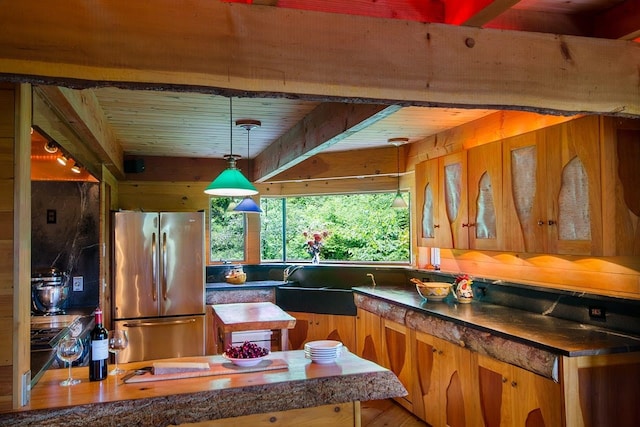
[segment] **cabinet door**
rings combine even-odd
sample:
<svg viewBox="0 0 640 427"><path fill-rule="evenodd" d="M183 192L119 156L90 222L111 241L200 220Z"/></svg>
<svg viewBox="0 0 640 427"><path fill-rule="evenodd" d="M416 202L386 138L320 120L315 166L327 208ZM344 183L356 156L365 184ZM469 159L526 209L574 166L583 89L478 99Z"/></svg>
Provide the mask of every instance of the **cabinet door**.
<svg viewBox="0 0 640 427"><path fill-rule="evenodd" d="M438 158L418 163L415 168L416 198L418 218L419 222L417 228L417 245L425 247L440 247L438 237L442 232L439 205L440 195L439 178L439 165Z"/></svg>
<svg viewBox="0 0 640 427"><path fill-rule="evenodd" d="M378 364L382 365L382 347L381 320L378 315L358 308L356 320L356 354L361 357Z"/></svg>
<svg viewBox="0 0 640 427"><path fill-rule="evenodd" d="M504 235L502 217L502 143L498 141L493 143L483 145L470 149L467 154L468 186L468 208L469 212L468 219L469 248L481 250L502 250Z"/></svg>
<svg viewBox="0 0 640 427"><path fill-rule="evenodd" d="M546 217L542 218L545 223L544 229L547 233L547 253L583 255L602 255L602 230L601 175L599 141L599 117L592 116L574 120L564 124L550 127L544 130L546 171L544 184L546 196Z"/></svg>
<svg viewBox="0 0 640 427"><path fill-rule="evenodd" d="M412 403L412 388L413 384L412 377L411 347L412 337L414 331L401 324L382 318L382 344L383 356L382 365L390 370L396 375L407 391L409 395L395 399L408 410L413 411Z"/></svg>
<svg viewBox="0 0 640 427"><path fill-rule="evenodd" d="M443 340L421 332L415 332L414 351L415 380L413 405L415 414L433 426L449 426L453 427L474 426L482 426L482 420L477 392L478 386L478 381L475 369L475 356L470 351Z"/></svg>
<svg viewBox="0 0 640 427"><path fill-rule="evenodd" d="M289 348L291 350L298 350L303 349L305 343L314 340L313 336L314 314L301 312L287 312L297 320L294 328L288 330Z"/></svg>
<svg viewBox="0 0 640 427"><path fill-rule="evenodd" d="M469 249L468 232L468 202L467 179L467 150L456 153L439 158L440 164L440 221L442 232L438 247L445 248Z"/></svg>
<svg viewBox="0 0 640 427"><path fill-rule="evenodd" d="M563 426L562 411L562 392L560 384L520 368L479 354L478 359L478 368L480 403L484 423L486 427L511 426L544 427Z"/></svg>
<svg viewBox="0 0 640 427"><path fill-rule="evenodd" d="M504 241L504 250L516 252L541 253L545 251L545 236L542 231L543 224L539 224L546 216L544 199L540 193L545 168L543 152L544 148L539 147L542 137L539 132L532 132L522 135L507 139L502 142L503 148L503 183L504 197L503 201Z"/></svg>
<svg viewBox="0 0 640 427"><path fill-rule="evenodd" d="M290 315L296 318L296 326L288 331L290 350L303 349L305 343L312 341L323 340L334 340L342 342L350 351L354 351L355 347L355 341L356 319L352 316L346 316L322 314L298 312L289 312Z"/></svg>

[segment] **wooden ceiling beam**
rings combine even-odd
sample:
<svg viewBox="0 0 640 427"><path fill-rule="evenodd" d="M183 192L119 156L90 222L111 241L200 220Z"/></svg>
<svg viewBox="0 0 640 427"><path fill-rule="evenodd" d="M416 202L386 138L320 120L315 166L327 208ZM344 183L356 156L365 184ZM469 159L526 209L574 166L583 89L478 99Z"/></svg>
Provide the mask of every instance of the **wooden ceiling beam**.
<svg viewBox="0 0 640 427"><path fill-rule="evenodd" d="M374 148L351 151L321 153L305 160L297 165L270 179L267 183L298 182L320 180L355 178L359 179L376 176L396 176L398 166L396 156L396 148L390 145L389 147ZM404 172L405 163L404 158L405 146L399 147L400 173Z"/></svg>
<svg viewBox="0 0 640 427"><path fill-rule="evenodd" d="M124 178L123 165L123 150L110 126L106 117L93 91L88 90L78 91L62 87L50 86L39 86L34 88L60 120L75 133L83 144L96 154L100 162L115 176L119 178ZM34 125L40 125L35 120Z"/></svg>
<svg viewBox="0 0 640 427"><path fill-rule="evenodd" d="M398 111L402 107L394 105L389 106L372 104L338 103L322 103L282 136L273 142L255 158L251 176L257 182L264 182L286 170L321 152L327 148L358 131Z"/></svg>
<svg viewBox="0 0 640 427"><path fill-rule="evenodd" d="M84 0L67 0L64 13L56 3L24 0L5 4L0 19L0 68L5 79L63 82L67 85L109 84L125 87L179 88L214 93L233 91L259 96L287 94L291 96L338 101L356 99L361 102L437 106L457 106L562 113L586 113L640 116L640 89L637 84L637 69L640 53L636 45L625 41L496 30L398 20L313 12L255 5L192 0L189 6L169 0L157 0L152 3L115 0L88 7Z"/></svg>
<svg viewBox="0 0 640 427"><path fill-rule="evenodd" d="M636 0L626 0L598 15L594 19L594 27L593 36L605 38L616 39L632 40L640 37L640 2Z"/></svg>

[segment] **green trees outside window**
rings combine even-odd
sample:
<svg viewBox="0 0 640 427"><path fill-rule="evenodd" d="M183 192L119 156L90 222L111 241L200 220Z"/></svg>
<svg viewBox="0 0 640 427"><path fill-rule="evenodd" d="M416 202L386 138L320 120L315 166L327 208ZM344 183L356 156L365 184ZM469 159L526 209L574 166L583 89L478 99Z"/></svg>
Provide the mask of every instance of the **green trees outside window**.
<svg viewBox="0 0 640 427"><path fill-rule="evenodd" d="M278 198L261 198L261 206L264 212L261 218L261 257L263 261L311 261L313 256L313 244L319 237L321 261L354 262L391 262L410 263L410 218L408 209L393 209L389 206L396 193L369 193L365 194L313 196Z"/></svg>

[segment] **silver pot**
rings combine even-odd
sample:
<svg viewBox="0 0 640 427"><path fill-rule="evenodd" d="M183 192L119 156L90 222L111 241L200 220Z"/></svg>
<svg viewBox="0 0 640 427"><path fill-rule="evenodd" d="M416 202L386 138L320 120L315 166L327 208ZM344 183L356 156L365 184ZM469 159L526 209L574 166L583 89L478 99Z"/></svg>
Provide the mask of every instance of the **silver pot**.
<svg viewBox="0 0 640 427"><path fill-rule="evenodd" d="M41 270L33 274L31 279L32 293L32 301L33 307L36 312L43 313L47 315L64 314L63 305L67 298L69 293L68 276L66 273L62 272L56 268L49 268L51 269Z"/></svg>

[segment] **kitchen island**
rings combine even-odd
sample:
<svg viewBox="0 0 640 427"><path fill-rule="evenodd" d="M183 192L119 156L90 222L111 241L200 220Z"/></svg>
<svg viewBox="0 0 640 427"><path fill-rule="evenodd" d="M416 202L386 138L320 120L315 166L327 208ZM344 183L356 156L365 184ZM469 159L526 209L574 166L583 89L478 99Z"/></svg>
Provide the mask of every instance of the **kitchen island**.
<svg viewBox="0 0 640 427"><path fill-rule="evenodd" d="M31 403L17 411L0 414L0 425L20 426L25 425L71 426L94 425L128 425L149 426L176 425L220 420L221 425L236 417L234 425L260 425L260 420L270 423L280 419L281 425L300 425L302 420L313 420L320 425L359 425L359 402L403 396L407 393L397 377L390 371L348 352L331 364L319 365L305 358L303 351L272 352L267 358L273 361L286 364L284 369L247 372L234 368L220 355L164 360L172 362L206 362L217 367L226 366L230 372L217 375L158 381L124 383L121 376L110 376L103 382L89 382L87 367L72 368L72 376L83 380L80 384L70 387L59 387L59 382L67 377L67 369L48 370L31 392ZM150 361L119 365L128 371L150 366ZM217 425L210 422L205 425Z"/></svg>

